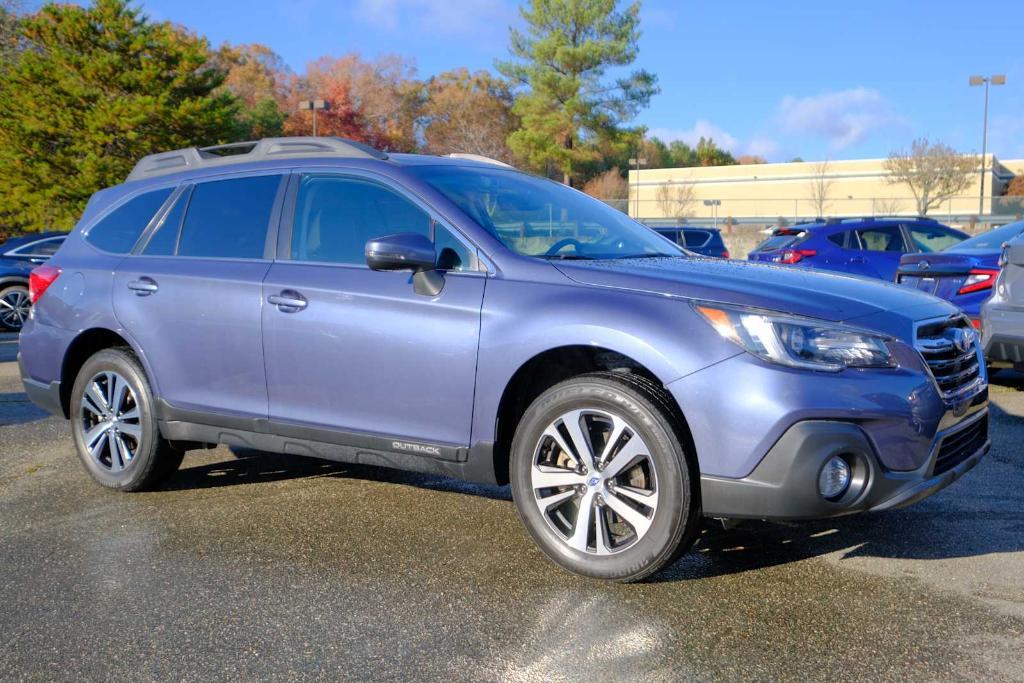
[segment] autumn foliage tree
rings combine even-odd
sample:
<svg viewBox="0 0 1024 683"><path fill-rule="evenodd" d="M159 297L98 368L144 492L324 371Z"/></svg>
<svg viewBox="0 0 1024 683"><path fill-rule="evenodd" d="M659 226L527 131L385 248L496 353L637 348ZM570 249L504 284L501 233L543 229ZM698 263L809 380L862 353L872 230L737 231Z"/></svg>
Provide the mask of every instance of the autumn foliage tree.
<svg viewBox="0 0 1024 683"><path fill-rule="evenodd" d="M354 53L339 58L324 57L308 65L306 72L295 84L287 98L288 116L284 128L288 135L308 135L312 133L312 112L297 110L298 101L306 99L323 99L330 102L330 110L318 112L318 134L342 136L390 151L415 151L417 147L416 126L424 101L423 84L415 79L415 70L410 61L398 56L386 56L374 61L364 61Z"/></svg>
<svg viewBox="0 0 1024 683"><path fill-rule="evenodd" d="M17 27L19 48L11 62L0 69L0 184L4 193L4 207L8 220L29 229L68 228L75 222L92 192L122 182L138 158L153 152L193 145L207 145L233 141L241 134L236 97L220 88L226 75L212 57L206 41L171 24L153 22L122 0L97 0L89 6L46 4L36 13L20 18Z"/></svg>
<svg viewBox="0 0 1024 683"><path fill-rule="evenodd" d="M278 136L283 133L289 89L294 77L279 55L267 46L259 44L224 46L218 56L223 62L227 71L223 87L238 98L241 108L239 115L240 122L246 130L246 137L253 139Z"/></svg>
<svg viewBox="0 0 1024 683"><path fill-rule="evenodd" d="M617 166L596 176L585 183L582 189L586 194L601 200L612 202L622 202L628 199L629 191L627 181Z"/></svg>
<svg viewBox="0 0 1024 683"><path fill-rule="evenodd" d="M505 141L517 125L517 119L512 112L513 98L508 84L486 71L471 73L466 69L458 69L435 76L427 83L427 99L423 112L425 124L424 133L425 151L435 154L458 152L478 154L511 163L513 156Z"/></svg>

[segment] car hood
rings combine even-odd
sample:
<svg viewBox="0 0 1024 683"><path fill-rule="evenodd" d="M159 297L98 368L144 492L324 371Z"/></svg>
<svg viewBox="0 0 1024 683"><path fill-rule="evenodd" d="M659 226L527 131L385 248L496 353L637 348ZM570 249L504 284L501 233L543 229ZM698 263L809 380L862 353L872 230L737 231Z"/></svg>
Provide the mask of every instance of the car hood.
<svg viewBox="0 0 1024 683"><path fill-rule="evenodd" d="M955 308L931 295L878 280L746 261L680 257L551 262L566 276L581 284L622 289L766 309L838 322L893 311L918 308L907 315L915 319L955 313Z"/></svg>

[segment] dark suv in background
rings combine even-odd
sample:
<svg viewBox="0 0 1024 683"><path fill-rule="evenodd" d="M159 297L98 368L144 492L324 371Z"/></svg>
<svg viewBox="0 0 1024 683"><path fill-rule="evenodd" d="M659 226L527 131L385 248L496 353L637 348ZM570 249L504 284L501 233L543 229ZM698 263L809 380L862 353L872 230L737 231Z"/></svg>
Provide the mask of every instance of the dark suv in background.
<svg viewBox="0 0 1024 683"><path fill-rule="evenodd" d="M846 218L780 228L749 254L748 260L829 270L893 281L902 256L908 253L929 253L942 250L968 238L967 234L926 218Z"/></svg>
<svg viewBox="0 0 1024 683"><path fill-rule="evenodd" d="M31 299L29 291L29 274L33 268L49 259L58 249L66 237L65 232L44 232L14 237L0 244L0 328L10 331L19 331L28 316L31 305Z"/></svg>
<svg viewBox="0 0 1024 683"><path fill-rule="evenodd" d="M637 581L673 561L695 541L704 518L810 519L907 506L947 486L979 462L988 449L987 377L975 331L949 302L897 285L720 259L698 258L611 207L569 187L492 162L382 152L339 138L281 138L227 148L179 150L144 158L124 184L95 193L78 225L53 259L31 273L36 304L21 334L19 363L26 392L34 402L70 419L75 450L88 473L103 486L130 491L157 486L191 449L222 443L284 453L403 468L510 486L517 511L538 546L561 567L594 577Z"/></svg>

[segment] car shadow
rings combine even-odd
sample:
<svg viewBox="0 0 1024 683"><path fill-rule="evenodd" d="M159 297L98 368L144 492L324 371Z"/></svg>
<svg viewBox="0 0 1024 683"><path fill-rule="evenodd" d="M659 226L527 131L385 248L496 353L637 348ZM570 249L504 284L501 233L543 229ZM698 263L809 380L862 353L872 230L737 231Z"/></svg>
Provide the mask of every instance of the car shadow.
<svg viewBox="0 0 1024 683"><path fill-rule="evenodd" d="M372 465L343 463L307 457L265 452L244 448L231 447L231 452L236 458L220 462L181 468L161 486L161 490L182 490L210 488L315 477L344 478L412 486L425 489L444 491L500 500L512 501L509 487L476 484L439 476L398 470Z"/></svg>
<svg viewBox="0 0 1024 683"><path fill-rule="evenodd" d="M857 557L927 560L1024 551L1024 490L1018 485L1024 472L1024 453L1013 446L1024 432L1024 418L1008 414L996 405L991 406L996 448L978 466L946 490L908 509L863 514L820 521L782 524L748 520L728 529L715 520L708 520L694 550L650 580L658 582L734 574L788 564L837 552L848 558ZM234 448L236 459L184 468L165 483L163 490L195 489L313 477L350 478L511 501L510 488L472 484L443 477L394 470L370 465L348 464ZM1007 476L1007 465L1016 475Z"/></svg>
<svg viewBox="0 0 1024 683"><path fill-rule="evenodd" d="M18 334L9 332L0 332L0 362L12 362L16 360L18 351Z"/></svg>
<svg viewBox="0 0 1024 683"><path fill-rule="evenodd" d="M7 426L19 425L42 420L50 416L46 411L34 405L23 392L0 392L0 427Z"/></svg>

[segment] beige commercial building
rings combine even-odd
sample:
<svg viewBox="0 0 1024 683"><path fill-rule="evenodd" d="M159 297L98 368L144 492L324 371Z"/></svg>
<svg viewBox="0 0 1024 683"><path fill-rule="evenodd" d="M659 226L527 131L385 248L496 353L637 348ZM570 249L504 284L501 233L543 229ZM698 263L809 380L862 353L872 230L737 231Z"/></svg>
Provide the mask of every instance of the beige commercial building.
<svg viewBox="0 0 1024 683"><path fill-rule="evenodd" d="M629 173L629 215L643 219L677 218L703 223L709 220L724 222L731 218L738 223L771 222L781 218L791 221L832 216L916 215L918 208L907 185L890 183L883 159L865 159L684 168L643 169ZM989 154L986 160L984 198L980 191L980 167L970 187L959 196L948 199L928 212L935 218L958 224L975 220L986 222L1021 213L1021 198L1001 197L1013 176L1024 174L1024 159L1002 161Z"/></svg>

